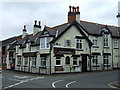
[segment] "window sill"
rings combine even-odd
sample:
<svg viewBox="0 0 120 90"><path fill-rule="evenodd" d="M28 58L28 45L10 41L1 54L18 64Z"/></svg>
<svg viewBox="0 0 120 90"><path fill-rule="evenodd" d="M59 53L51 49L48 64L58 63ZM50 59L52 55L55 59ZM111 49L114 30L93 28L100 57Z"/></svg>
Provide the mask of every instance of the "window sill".
<svg viewBox="0 0 120 90"><path fill-rule="evenodd" d="M24 65L24 67L29 67L26 65Z"/></svg>
<svg viewBox="0 0 120 90"><path fill-rule="evenodd" d="M55 65L55 67L62 67L62 65Z"/></svg>
<svg viewBox="0 0 120 90"><path fill-rule="evenodd" d="M31 68L36 68L36 66L31 66Z"/></svg>
<svg viewBox="0 0 120 90"><path fill-rule="evenodd" d="M110 64L104 64L104 67L110 67Z"/></svg>
<svg viewBox="0 0 120 90"><path fill-rule="evenodd" d="M114 46L114 49L120 49L117 47L115 48Z"/></svg>
<svg viewBox="0 0 120 90"><path fill-rule="evenodd" d="M99 48L99 46L94 46L94 45L91 47L95 48Z"/></svg>
<svg viewBox="0 0 120 90"><path fill-rule="evenodd" d="M41 66L38 68L45 69L46 69L46 66Z"/></svg>
<svg viewBox="0 0 120 90"><path fill-rule="evenodd" d="M108 48L109 50L109 46L104 46L104 48Z"/></svg>
<svg viewBox="0 0 120 90"><path fill-rule="evenodd" d="M84 51L84 49L77 49L77 51Z"/></svg>

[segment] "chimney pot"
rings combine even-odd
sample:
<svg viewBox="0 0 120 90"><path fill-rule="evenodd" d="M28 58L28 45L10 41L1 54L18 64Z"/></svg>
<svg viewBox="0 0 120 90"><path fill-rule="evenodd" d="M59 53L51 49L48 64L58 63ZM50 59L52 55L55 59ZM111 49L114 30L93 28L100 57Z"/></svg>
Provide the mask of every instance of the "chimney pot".
<svg viewBox="0 0 120 90"><path fill-rule="evenodd" d="M71 6L69 6L69 12L71 12Z"/></svg>
<svg viewBox="0 0 120 90"><path fill-rule="evenodd" d="M74 13L74 7L73 5L72 10Z"/></svg>
<svg viewBox="0 0 120 90"><path fill-rule="evenodd" d="M37 20L35 20L35 25L37 25Z"/></svg>
<svg viewBox="0 0 120 90"><path fill-rule="evenodd" d="M76 7L74 7L74 11L76 12Z"/></svg>
<svg viewBox="0 0 120 90"><path fill-rule="evenodd" d="M39 26L41 26L41 22L39 20Z"/></svg>
<svg viewBox="0 0 120 90"><path fill-rule="evenodd" d="M77 12L79 12L79 6L77 6Z"/></svg>

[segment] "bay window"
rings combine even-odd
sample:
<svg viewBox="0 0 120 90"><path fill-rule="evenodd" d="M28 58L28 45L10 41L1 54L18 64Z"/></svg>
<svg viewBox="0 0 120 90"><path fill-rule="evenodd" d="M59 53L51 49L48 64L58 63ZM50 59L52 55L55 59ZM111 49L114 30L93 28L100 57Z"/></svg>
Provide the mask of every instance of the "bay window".
<svg viewBox="0 0 120 90"><path fill-rule="evenodd" d="M21 57L17 57L17 64L20 65L21 65Z"/></svg>
<svg viewBox="0 0 120 90"><path fill-rule="evenodd" d="M24 60L24 65L27 66L28 64L28 57L25 57Z"/></svg>
<svg viewBox="0 0 120 90"><path fill-rule="evenodd" d="M108 55L104 55L103 58L103 62L105 66L109 64L109 56Z"/></svg>
<svg viewBox="0 0 120 90"><path fill-rule="evenodd" d="M73 65L77 65L77 57L73 57Z"/></svg>
<svg viewBox="0 0 120 90"><path fill-rule="evenodd" d="M50 47L50 43L49 45L50 39L50 37L43 37L45 38L40 38L40 49L49 49Z"/></svg>

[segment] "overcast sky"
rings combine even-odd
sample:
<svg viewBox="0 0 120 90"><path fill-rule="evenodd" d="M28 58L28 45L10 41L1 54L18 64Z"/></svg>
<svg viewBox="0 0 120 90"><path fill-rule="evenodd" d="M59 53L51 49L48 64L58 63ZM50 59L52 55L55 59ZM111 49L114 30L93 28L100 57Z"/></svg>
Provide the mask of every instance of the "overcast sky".
<svg viewBox="0 0 120 90"><path fill-rule="evenodd" d="M13 2L16 0L9 0L9 2L8 2L5 0L2 2L1 0L0 5L0 40L2 40L15 36L22 34L23 25L26 24L27 28L27 33L32 33L33 31L34 20L42 21L41 22L42 27L43 29L44 25L51 26L53 26L61 24L67 22L67 16L69 9L69 5L79 6L80 10L80 19L82 20L89 21L97 23L105 24L109 25L113 25L117 26L118 22L116 16L118 12L118 1L120 0L41 0L38 2L35 0L26 0L19 2ZM26 1L31 1L29 2L25 2ZM37 2L32 2L35 1Z"/></svg>

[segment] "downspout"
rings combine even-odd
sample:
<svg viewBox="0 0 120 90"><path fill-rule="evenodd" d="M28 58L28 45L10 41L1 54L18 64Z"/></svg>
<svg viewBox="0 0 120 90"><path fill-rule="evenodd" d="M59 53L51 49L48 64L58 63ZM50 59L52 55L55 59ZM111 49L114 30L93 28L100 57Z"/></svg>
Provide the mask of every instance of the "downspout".
<svg viewBox="0 0 120 90"><path fill-rule="evenodd" d="M52 47L52 43L50 41L50 52L49 50L50 54L50 75L52 75L51 70L51 55Z"/></svg>
<svg viewBox="0 0 120 90"><path fill-rule="evenodd" d="M112 40L112 70L114 66L113 65L113 37Z"/></svg>

